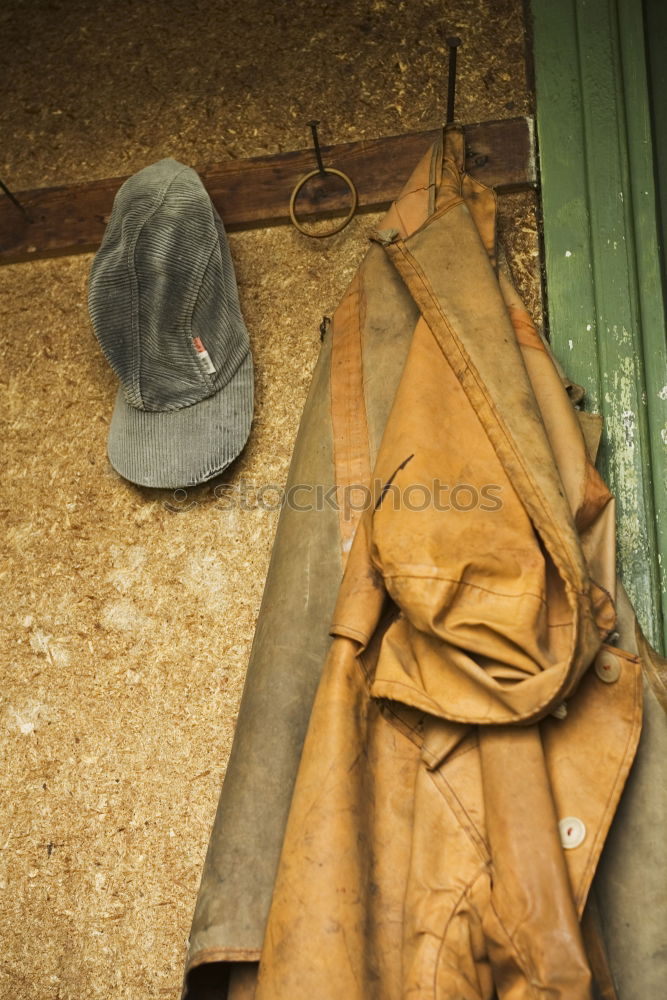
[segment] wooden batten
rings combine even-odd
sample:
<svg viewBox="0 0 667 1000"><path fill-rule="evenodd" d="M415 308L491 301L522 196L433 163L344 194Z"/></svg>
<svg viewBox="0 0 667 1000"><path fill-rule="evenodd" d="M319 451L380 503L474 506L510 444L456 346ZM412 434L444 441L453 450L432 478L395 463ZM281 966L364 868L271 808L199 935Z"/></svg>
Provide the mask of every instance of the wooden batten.
<svg viewBox="0 0 667 1000"><path fill-rule="evenodd" d="M85 183L15 192L25 214L7 197L0 198L0 264L89 251L100 245L116 192L126 178L118 177ZM245 229L289 222L289 195L300 178L316 166L312 149L228 162L199 170L202 180L228 229ZM321 148L325 165L344 171L355 182L361 210L377 210L392 201L416 164L441 130L436 129ZM467 167L472 176L502 192L516 191L536 185L532 119L525 117L466 125ZM346 193L328 195L325 188L313 197L299 196L299 215L304 216L335 211L345 206Z"/></svg>

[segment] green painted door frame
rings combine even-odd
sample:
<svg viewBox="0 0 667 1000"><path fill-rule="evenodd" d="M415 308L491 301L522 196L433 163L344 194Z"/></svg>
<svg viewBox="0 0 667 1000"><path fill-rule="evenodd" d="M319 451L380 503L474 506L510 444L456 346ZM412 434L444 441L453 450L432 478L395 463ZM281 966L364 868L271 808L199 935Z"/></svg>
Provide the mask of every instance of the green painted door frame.
<svg viewBox="0 0 667 1000"><path fill-rule="evenodd" d="M549 336L554 350L568 376L586 388L586 409L603 414L605 427L599 465L617 500L618 568L649 642L663 651L667 627L667 347L647 73L644 19L642 0L532 0L537 129L544 235Z"/></svg>

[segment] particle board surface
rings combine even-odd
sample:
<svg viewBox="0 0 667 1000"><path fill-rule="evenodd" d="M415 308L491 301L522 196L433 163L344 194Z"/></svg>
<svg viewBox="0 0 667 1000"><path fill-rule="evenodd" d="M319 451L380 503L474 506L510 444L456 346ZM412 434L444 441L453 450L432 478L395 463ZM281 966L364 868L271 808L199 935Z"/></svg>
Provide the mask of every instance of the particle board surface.
<svg viewBox="0 0 667 1000"><path fill-rule="evenodd" d="M3 776L0 792L0 998L15 1000L155 1000L179 995L183 956L201 868L229 750L278 512L255 502L259 486L284 484L296 429L319 347L319 320L332 312L361 258L376 216L366 214L330 240L310 241L287 226L232 233L230 242L256 365L256 408L247 449L220 482L235 490L236 505L219 504L215 482L184 494L135 488L111 471L104 450L117 385L91 333L85 297L91 255L8 265L0 271L3 478L2 627L0 652ZM445 115L447 34L460 34L458 112L464 122L531 114L531 96L526 83L521 2L351 0L346 4L273 2L90 3L80 0L29 3L5 0L0 15L4 44L0 176L15 191L126 175L166 155L197 166L307 146L309 118L319 118L323 145L436 127ZM539 305L535 196L523 192L500 197L501 220L518 282L530 305Z"/></svg>

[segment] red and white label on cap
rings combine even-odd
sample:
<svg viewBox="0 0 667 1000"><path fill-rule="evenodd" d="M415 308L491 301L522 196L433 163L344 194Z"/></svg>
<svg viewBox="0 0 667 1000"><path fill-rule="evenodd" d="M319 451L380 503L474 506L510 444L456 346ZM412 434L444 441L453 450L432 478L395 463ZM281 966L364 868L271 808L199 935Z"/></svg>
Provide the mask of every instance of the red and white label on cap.
<svg viewBox="0 0 667 1000"><path fill-rule="evenodd" d="M216 374L216 369L211 358L206 349L203 343L199 337L193 337L193 343L197 352L197 355L205 371L209 374Z"/></svg>

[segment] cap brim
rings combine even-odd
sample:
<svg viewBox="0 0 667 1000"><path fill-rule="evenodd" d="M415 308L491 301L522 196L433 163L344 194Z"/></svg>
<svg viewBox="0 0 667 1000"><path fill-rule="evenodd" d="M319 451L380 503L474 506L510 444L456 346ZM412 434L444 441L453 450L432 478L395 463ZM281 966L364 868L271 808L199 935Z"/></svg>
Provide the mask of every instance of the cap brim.
<svg viewBox="0 0 667 1000"><path fill-rule="evenodd" d="M119 388L109 433L108 454L112 467L125 478L138 485L160 488L183 488L204 482L224 471L243 449L249 435L253 411L253 364L249 351L232 378L218 393L191 406L171 411L146 411L130 406Z"/></svg>

